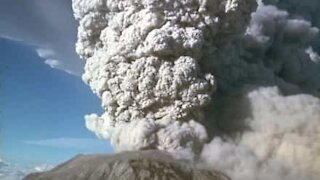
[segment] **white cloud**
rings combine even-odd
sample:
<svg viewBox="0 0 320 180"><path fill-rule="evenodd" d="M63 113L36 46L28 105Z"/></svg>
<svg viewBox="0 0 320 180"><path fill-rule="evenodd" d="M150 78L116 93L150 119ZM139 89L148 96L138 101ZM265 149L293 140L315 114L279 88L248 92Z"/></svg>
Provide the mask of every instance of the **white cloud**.
<svg viewBox="0 0 320 180"><path fill-rule="evenodd" d="M54 68L59 69L78 76L82 74L83 65L83 61L79 59L78 55L76 54L74 45L76 40L76 23L73 18L71 6L71 0L30 0L26 1L12 0L0 0L0 15L1 19L0 24L0 38L4 38L16 41L32 46L41 58L43 58L45 63Z"/></svg>
<svg viewBox="0 0 320 180"><path fill-rule="evenodd" d="M61 64L59 61L60 60L50 59L46 59L45 61L45 65L46 64L53 68L57 68L62 65Z"/></svg>
<svg viewBox="0 0 320 180"><path fill-rule="evenodd" d="M33 168L35 172L40 172L47 171L52 168L53 168L53 165L43 164L39 165L33 167L35 168Z"/></svg>
<svg viewBox="0 0 320 180"><path fill-rule="evenodd" d="M28 174L34 172L40 172L49 170L54 167L53 165L45 164L40 164L35 166L33 165L22 165L10 163L0 159L0 179L3 180L19 180L23 178Z"/></svg>
<svg viewBox="0 0 320 180"><path fill-rule="evenodd" d="M29 140L23 141L24 143L32 145L43 146L55 148L70 149L80 150L84 151L97 150L104 149L106 150L108 145L106 141L98 140L99 139L79 138L56 138L54 139L34 140Z"/></svg>

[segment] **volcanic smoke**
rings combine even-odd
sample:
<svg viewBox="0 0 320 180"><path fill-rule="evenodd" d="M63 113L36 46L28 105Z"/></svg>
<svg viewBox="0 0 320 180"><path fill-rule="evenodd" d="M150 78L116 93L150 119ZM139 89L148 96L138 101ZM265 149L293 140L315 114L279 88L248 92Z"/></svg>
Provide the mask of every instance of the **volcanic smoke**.
<svg viewBox="0 0 320 180"><path fill-rule="evenodd" d="M102 115L91 114L85 116L87 128L103 139L109 139L116 151L155 149L167 151L180 158L195 159L198 166L217 169L227 174L234 180L320 180L320 57L317 52L320 47L318 36L320 1L316 0L305 2L294 0L281 1L231 0L73 0L74 17L79 21L76 49L80 57L86 60L85 71L82 77L96 95L101 98L102 106L105 111ZM319 7L312 11L307 7Z"/></svg>

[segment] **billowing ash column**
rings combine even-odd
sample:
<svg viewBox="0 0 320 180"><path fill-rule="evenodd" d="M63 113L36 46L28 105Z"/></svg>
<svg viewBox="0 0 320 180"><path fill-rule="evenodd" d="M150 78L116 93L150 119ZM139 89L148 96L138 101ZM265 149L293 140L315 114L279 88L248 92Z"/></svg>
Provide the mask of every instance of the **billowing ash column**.
<svg viewBox="0 0 320 180"><path fill-rule="evenodd" d="M213 45L223 37L228 37L243 32L256 5L255 0L73 0L73 7L76 18L79 22L77 52L86 62L83 79L101 99L105 113L100 117L94 114L86 116L86 126L100 138L110 139L112 144L117 151L147 149L159 149L174 152L198 153L207 139L207 133L201 122L203 118L203 109L211 100L211 95L215 88L215 81L212 74L203 72L203 68L209 60L202 60L218 48Z"/></svg>

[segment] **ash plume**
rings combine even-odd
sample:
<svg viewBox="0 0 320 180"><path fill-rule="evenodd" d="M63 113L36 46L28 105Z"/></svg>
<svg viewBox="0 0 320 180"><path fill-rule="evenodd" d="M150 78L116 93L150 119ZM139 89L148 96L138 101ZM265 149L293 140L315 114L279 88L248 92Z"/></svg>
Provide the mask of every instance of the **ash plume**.
<svg viewBox="0 0 320 180"><path fill-rule="evenodd" d="M85 116L87 128L101 138L110 140L116 151L155 149L164 150L181 157L199 157L198 166L220 170L236 180L263 180L267 179L282 180L315 180L320 178L320 101L319 97L320 85L320 64L318 33L319 19L316 11L306 12L311 3L320 9L320 4L315 1L306 2L290 0L286 1L223 0L73 0L74 17L79 21L77 51L81 58L86 60L85 71L83 79L100 98L105 112L100 116L93 114ZM293 8L298 2L305 6Z"/></svg>
<svg viewBox="0 0 320 180"><path fill-rule="evenodd" d="M102 100L102 105L106 112L100 117L94 114L86 116L86 126L101 138L109 138L117 151L155 148L170 151L199 152L207 139L207 134L201 122L204 118L203 109L211 100L211 96L215 86L213 75L202 71L200 63L203 59L204 55L214 51L213 41L221 36L229 36L242 32L255 5L254 0L230 1L200 1L196 0L186 1L91 1L75 0L73 4L75 16L79 21L79 29L77 47L77 51L82 58L86 59L85 72L82 78Z"/></svg>

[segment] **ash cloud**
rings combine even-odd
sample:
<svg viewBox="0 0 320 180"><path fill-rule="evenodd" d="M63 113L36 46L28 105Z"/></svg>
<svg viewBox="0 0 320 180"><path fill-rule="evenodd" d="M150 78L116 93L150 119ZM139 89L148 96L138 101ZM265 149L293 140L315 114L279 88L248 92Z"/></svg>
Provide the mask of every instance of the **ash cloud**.
<svg viewBox="0 0 320 180"><path fill-rule="evenodd" d="M77 52L86 62L83 79L101 99L105 113L100 116L93 114L86 116L86 126L100 138L109 139L117 151L151 149L158 149L170 152L180 157L200 157L198 166L217 169L228 174L232 179L239 180L245 179L256 180L272 179L279 180L319 179L320 157L320 128L320 71L318 49L318 28L317 11L307 11L310 5L318 6L317 1L299 2L302 6L294 8L297 1L281 1L227 0L204 1L200 0L170 1L161 0L139 1L73 0L73 7L76 18L79 22Z"/></svg>
<svg viewBox="0 0 320 180"><path fill-rule="evenodd" d="M207 138L207 134L201 122L204 118L203 109L211 100L211 95L215 87L213 74L202 71L200 63L203 59L203 54L209 54L213 51L212 42L221 35L228 36L242 32L249 18L251 9L255 7L254 0L238 1L164 1L88 1L78 0L73 2L75 16L79 21L77 51L81 57L87 60L83 79L102 100L102 105L106 112L100 117L93 115L86 116L86 123L88 128L102 138L109 138L116 150L159 149L172 152L181 151L188 153L199 153Z"/></svg>

